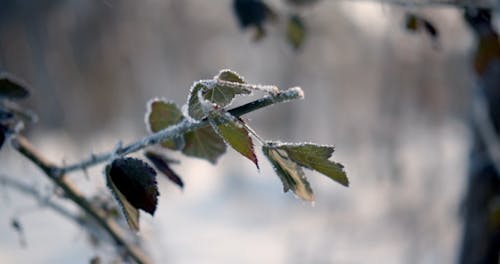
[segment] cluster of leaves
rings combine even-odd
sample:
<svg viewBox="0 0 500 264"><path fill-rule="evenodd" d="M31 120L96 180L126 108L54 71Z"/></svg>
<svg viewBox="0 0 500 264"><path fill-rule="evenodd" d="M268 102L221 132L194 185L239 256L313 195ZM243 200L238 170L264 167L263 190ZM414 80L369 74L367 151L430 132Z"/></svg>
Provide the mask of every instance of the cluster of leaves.
<svg viewBox="0 0 500 264"><path fill-rule="evenodd" d="M23 118L25 115L18 105L13 101L24 99L29 96L29 92L21 82L13 77L5 73L0 73L0 149L4 143L8 136L13 133L18 128L19 128L18 124L20 124L18 118Z"/></svg>
<svg viewBox="0 0 500 264"><path fill-rule="evenodd" d="M279 92L277 88L248 84L238 73L228 70L223 70L212 79L195 82L191 88L183 112L175 103L160 99L151 100L148 104L146 116L146 125L151 134L177 126L188 124L207 124L182 134L165 140L159 144L163 152L146 151L145 156L156 169L140 159L123 157L113 160L106 168L108 185L121 205L130 227L134 230L139 230L139 209L149 213L153 215L156 210L158 191L155 171L159 171L180 187L184 185L182 180L169 166L173 161L168 159L165 155L165 151L180 151L187 156L204 159L214 164L226 151L228 145L260 168L254 146L253 138L257 139L262 145L262 151L273 167L282 182L285 193L290 190L301 199L308 201L314 201L313 192L306 178L302 168L318 171L341 184L347 186L348 180L341 164L329 160L334 150L331 146L316 145L311 143L294 144L290 143L281 143L263 140L238 116L231 115L228 109L236 96L249 96L255 90L263 91L271 96Z"/></svg>
<svg viewBox="0 0 500 264"><path fill-rule="evenodd" d="M233 5L234 12L241 28L244 29L250 28L254 30L254 41L260 41L266 34L266 24L271 23L275 24L279 19L278 12L272 7L262 0L234 0ZM304 19L296 12L288 14L286 30L286 40L296 51L302 47L307 34L307 28ZM287 4L296 7L302 7L309 6L317 2L317 0L286 0Z"/></svg>
<svg viewBox="0 0 500 264"><path fill-rule="evenodd" d="M413 33L419 32L423 32L427 34L434 42L437 42L439 38L439 32L436 26L435 26L433 22L419 14L409 12L407 13L406 13L404 25L407 31Z"/></svg>

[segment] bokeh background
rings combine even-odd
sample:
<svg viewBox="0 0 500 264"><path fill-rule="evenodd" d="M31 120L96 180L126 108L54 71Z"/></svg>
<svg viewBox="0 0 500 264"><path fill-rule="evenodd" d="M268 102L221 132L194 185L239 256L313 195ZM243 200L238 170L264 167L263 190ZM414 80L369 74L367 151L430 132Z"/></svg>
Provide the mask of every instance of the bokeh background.
<svg viewBox="0 0 500 264"><path fill-rule="evenodd" d="M465 184L470 139L468 125L468 102L473 80L470 61L473 39L458 9L434 5L428 8L395 6L381 3L323 1L301 11L307 23L307 38L301 50L295 52L284 39L285 17L268 27L268 35L259 43L254 42L250 32L241 31L233 15L231 1L179 0L6 1L0 2L0 71L9 71L32 85L32 97L23 104L38 113L40 122L27 126L26 135L55 162L73 162L98 152L110 150L120 140L126 143L145 135L144 115L147 101L155 97L169 98L182 106L193 81L214 76L220 69L229 68L241 73L249 82L278 85L281 89L300 85L305 92L305 100L276 105L247 115L250 123L263 138L295 142L306 141L335 145L334 159L345 165L352 186L345 188L317 173L307 173L318 200L313 204L305 203L282 191L282 184L260 152L261 171L231 149L214 167L205 161L171 154L183 162L173 167L187 182L184 191L161 178L159 207L154 219L143 214L139 236L144 239L145 247L158 263L454 263L459 253L461 236L460 207ZM111 246L96 248L89 244L86 233L77 225L25 195L3 186L0 193L0 263L87 263L94 255L113 254ZM52 189L41 173L9 147L0 152L0 174L32 185L51 198ZM423 14L434 22L441 32L437 43L424 34L411 34L404 29L404 16L407 9ZM108 195L101 167L69 176L90 195L97 193ZM18 235L9 223L16 217L23 226L27 247L20 246ZM292 10L281 1L267 1L283 14ZM75 207L63 201L62 206L74 212Z"/></svg>

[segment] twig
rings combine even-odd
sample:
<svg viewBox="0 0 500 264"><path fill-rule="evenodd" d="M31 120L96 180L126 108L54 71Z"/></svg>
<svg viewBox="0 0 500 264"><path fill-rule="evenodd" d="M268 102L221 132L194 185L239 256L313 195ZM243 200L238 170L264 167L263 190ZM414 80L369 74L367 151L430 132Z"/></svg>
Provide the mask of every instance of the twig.
<svg viewBox="0 0 500 264"><path fill-rule="evenodd" d="M60 215L66 218L75 222L81 226L85 225L82 220L82 219L59 204L43 196L37 189L32 186L22 182L13 178L2 175L0 175L0 184L12 188L17 191L28 196L32 197L43 205L53 210Z"/></svg>
<svg viewBox="0 0 500 264"><path fill-rule="evenodd" d="M56 169L60 175L79 170L84 170L88 168L110 160L114 154L123 156L137 151L149 146L154 145L166 140L185 133L208 125L208 121L204 120L197 122L185 119L178 124L167 128L145 137L124 147L105 153L93 155L88 159L78 163L73 164ZM298 86L284 91L279 92L274 95L265 97L227 111L232 115L237 117L270 105L297 99L302 99L304 96L303 92Z"/></svg>
<svg viewBox="0 0 500 264"><path fill-rule="evenodd" d="M40 168L57 186L61 188L66 196L75 203L89 215L94 218L99 225L107 231L107 232L118 245L123 247L128 254L138 263L150 263L150 261L142 250L138 247L128 242L123 231L115 221L107 217L103 210L92 205L80 192L75 186L68 181L66 177L62 177L61 170L56 167L42 156L28 141L28 140L21 136L12 139L11 143L14 148L23 155Z"/></svg>

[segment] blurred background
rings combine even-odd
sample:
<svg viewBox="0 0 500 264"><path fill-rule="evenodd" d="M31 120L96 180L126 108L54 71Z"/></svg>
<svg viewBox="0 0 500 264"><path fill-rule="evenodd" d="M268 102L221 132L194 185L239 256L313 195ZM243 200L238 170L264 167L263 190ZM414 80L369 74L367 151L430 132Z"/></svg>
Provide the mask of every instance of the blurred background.
<svg viewBox="0 0 500 264"><path fill-rule="evenodd" d="M214 167L206 161L171 154L182 163L173 167L184 179L187 187L182 191L164 179L160 179L160 202L154 219L143 214L139 236L145 240L145 248L158 263L454 263L459 255L461 235L460 205L464 194L470 139L468 105L473 79L470 63L474 40L458 9L434 5L428 8L408 7L432 20L441 33L436 41L424 34L410 34L404 27L405 8L381 3L323 1L300 11L307 24L307 39L297 52L284 39L285 16L267 27L267 35L259 42L253 41L251 31L241 31L233 14L232 1L170 0L120 1L116 0L18 1L1 0L0 5L0 70L12 73L31 85L32 95L24 104L39 114L39 123L27 126L26 135L55 162L75 162L94 153L111 150L119 140L127 143L147 134L144 119L147 100L156 97L164 97L182 105L194 80L211 78L225 67L237 71L251 83L274 84L283 89L293 86L303 87L305 100L276 105L247 115L250 124L263 138L294 142L306 141L335 145L334 159L344 164L352 185L347 189L315 172L306 173L317 196L314 204L302 202L289 193L283 195L281 182L259 151L260 171L231 149ZM4 186L0 192L0 263L87 263L95 255L105 256L112 248L96 248L89 244L84 230L33 199ZM52 186L37 169L9 147L0 152L0 174L20 180L50 196ZM70 176L89 195L96 193L108 194L100 167ZM22 222L27 246L18 244L19 236L11 226L12 217ZM291 11L284 1L266 1L280 12ZM73 212L76 208L65 201L64 207Z"/></svg>

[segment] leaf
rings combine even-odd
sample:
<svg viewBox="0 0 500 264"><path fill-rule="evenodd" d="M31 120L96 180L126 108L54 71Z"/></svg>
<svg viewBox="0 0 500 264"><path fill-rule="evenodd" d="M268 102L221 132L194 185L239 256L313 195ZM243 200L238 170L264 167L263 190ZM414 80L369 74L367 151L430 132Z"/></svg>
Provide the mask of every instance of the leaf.
<svg viewBox="0 0 500 264"><path fill-rule="evenodd" d="M245 83L244 78L242 77L237 73L228 69L227 69L220 71L220 72L216 77L216 79L223 81L225 81L237 83Z"/></svg>
<svg viewBox="0 0 500 264"><path fill-rule="evenodd" d="M182 121L183 117L182 113L175 103L166 101L159 99L154 99L148 103L148 110L146 115L147 119L147 127L150 132L154 133L176 124ZM166 140L160 143L163 147L175 150L179 150L183 148L184 144L184 140L182 136L177 136L172 139Z"/></svg>
<svg viewBox="0 0 500 264"><path fill-rule="evenodd" d="M264 23L268 21L277 21L278 16L274 10L263 1L259 0L234 0L233 5L233 10L241 28L245 29L252 26L255 30L254 40L258 41L264 37L266 33L265 32Z"/></svg>
<svg viewBox="0 0 500 264"><path fill-rule="evenodd" d="M306 178L302 169L298 164L291 160L286 151L278 148L270 144L266 144L261 148L264 154L272 164L275 171L281 180L284 188L284 192L291 190L300 198L307 201L314 201L314 197L313 192Z"/></svg>
<svg viewBox="0 0 500 264"><path fill-rule="evenodd" d="M415 14L411 13L407 13L405 19L405 28L410 32L415 32L419 30L421 25L421 18L419 17Z"/></svg>
<svg viewBox="0 0 500 264"><path fill-rule="evenodd" d="M302 47L303 44L306 36L306 29L305 24L302 18L295 14L291 15L288 22L286 34L288 42L292 45L292 47L296 50Z"/></svg>
<svg viewBox="0 0 500 264"><path fill-rule="evenodd" d="M182 190L184 186L183 180L172 170L168 164L169 163L169 159L163 155L162 154L150 151L146 151L145 155L151 163L153 163L154 167L163 174L171 181L181 188Z"/></svg>
<svg viewBox="0 0 500 264"><path fill-rule="evenodd" d="M423 22L424 28L430 37L436 40L439 37L439 33L437 29L433 24L433 23L427 20L424 20Z"/></svg>
<svg viewBox="0 0 500 264"><path fill-rule="evenodd" d="M349 186L349 182L345 172L343 169L343 165L329 160L334 150L334 148L330 146L321 146L313 144L303 144L299 145L291 144L281 144L278 148L285 150L288 154L289 158L300 165L309 169L317 171L327 176L333 180L345 186Z"/></svg>
<svg viewBox="0 0 500 264"><path fill-rule="evenodd" d="M235 72L228 70L223 70L213 79L217 82L212 89L208 89L203 97L213 103L217 104L220 107L224 107L228 105L232 102L236 95L245 94L251 94L250 90L237 84L245 83L242 77Z"/></svg>
<svg viewBox="0 0 500 264"><path fill-rule="evenodd" d="M153 215L156 209L158 192L156 178L156 171L146 163L141 160L133 158L117 158L106 168L107 174L107 184L110 189L121 206L122 210L125 215L130 228L135 231L139 231L139 208Z"/></svg>
<svg viewBox="0 0 500 264"><path fill-rule="evenodd" d="M431 21L425 18L420 15L413 13L408 13L406 14L405 23L405 28L410 32L415 32L420 31L423 27L423 29L433 40L437 40L439 37L439 32L438 30Z"/></svg>
<svg viewBox="0 0 500 264"><path fill-rule="evenodd" d="M191 88L187 103L188 107L188 113L190 117L194 119L199 121L205 117L202 107L197 95L199 90L206 90L209 88L202 84L203 83L196 82Z"/></svg>
<svg viewBox="0 0 500 264"><path fill-rule="evenodd" d="M29 96L29 91L20 83L21 82L16 80L11 76L5 73L0 73L0 97L4 97L10 99L23 99Z"/></svg>
<svg viewBox="0 0 500 264"><path fill-rule="evenodd" d="M214 111L209 115L210 123L214 129L219 133L226 143L242 155L247 158L255 164L258 169L259 167L257 158L255 154L253 142L247 130L243 125L242 121L238 120L233 117L234 121L230 118L221 113Z"/></svg>
<svg viewBox="0 0 500 264"><path fill-rule="evenodd" d="M210 126L208 126L192 131L188 132L184 134L185 145L182 151L185 155L200 158L205 159L214 164L215 164L217 160L226 150L226 145L222 139Z"/></svg>
<svg viewBox="0 0 500 264"><path fill-rule="evenodd" d="M271 20L275 20L277 16L275 12L264 2L260 0L234 0L233 4L233 8L237 19L239 23L241 28L246 28L251 26L258 27L262 26L265 21L269 19Z"/></svg>

